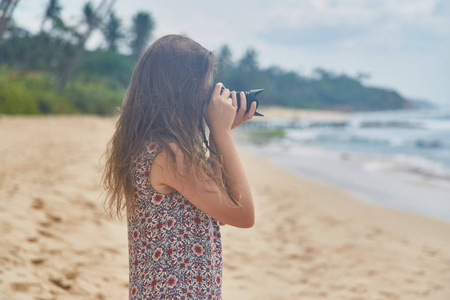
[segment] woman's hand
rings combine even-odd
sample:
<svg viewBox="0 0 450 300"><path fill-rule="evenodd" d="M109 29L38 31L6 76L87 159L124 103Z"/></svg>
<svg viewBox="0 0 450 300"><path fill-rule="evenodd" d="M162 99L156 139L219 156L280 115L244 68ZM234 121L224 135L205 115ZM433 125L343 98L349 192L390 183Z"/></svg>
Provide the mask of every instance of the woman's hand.
<svg viewBox="0 0 450 300"><path fill-rule="evenodd" d="M232 129L245 122L253 118L254 115L256 110L256 101L252 102L249 110L246 114L247 102L244 92L240 92L240 107L237 112L234 119L232 126ZM233 106L237 108L237 96L235 91L234 90L231 94L232 102Z"/></svg>
<svg viewBox="0 0 450 300"><path fill-rule="evenodd" d="M233 101L230 97L230 92L228 89L224 89L220 94L223 84L222 83L217 83L213 91L211 98L207 107L206 106L205 120L207 124L211 131L214 135L219 134L224 131L231 130L233 124L236 116L237 105L235 106L233 105Z"/></svg>

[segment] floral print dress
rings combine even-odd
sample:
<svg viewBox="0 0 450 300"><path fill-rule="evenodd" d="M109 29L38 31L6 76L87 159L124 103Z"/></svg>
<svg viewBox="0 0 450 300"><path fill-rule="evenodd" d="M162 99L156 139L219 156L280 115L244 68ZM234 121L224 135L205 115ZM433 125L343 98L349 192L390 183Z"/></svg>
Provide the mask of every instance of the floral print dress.
<svg viewBox="0 0 450 300"><path fill-rule="evenodd" d="M160 148L157 144L147 142L140 153L133 160L130 170L136 202L135 209L127 216L129 251L129 299L221 299L222 269L222 251L220 229L218 221L210 217L198 209L176 190L169 194L160 194L152 187L149 178L152 163Z"/></svg>

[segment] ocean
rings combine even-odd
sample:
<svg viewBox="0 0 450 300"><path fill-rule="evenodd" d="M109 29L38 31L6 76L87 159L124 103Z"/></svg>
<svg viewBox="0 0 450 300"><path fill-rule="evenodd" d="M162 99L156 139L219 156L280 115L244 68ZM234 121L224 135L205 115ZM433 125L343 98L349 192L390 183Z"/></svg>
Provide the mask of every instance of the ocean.
<svg viewBox="0 0 450 300"><path fill-rule="evenodd" d="M328 120L276 120L265 122L256 120L243 127L244 137L238 139L238 143L248 151L268 158L281 167L300 175L343 188L352 193L359 199L375 204L426 215L450 222L450 107L445 108L386 111L353 113L338 119Z"/></svg>

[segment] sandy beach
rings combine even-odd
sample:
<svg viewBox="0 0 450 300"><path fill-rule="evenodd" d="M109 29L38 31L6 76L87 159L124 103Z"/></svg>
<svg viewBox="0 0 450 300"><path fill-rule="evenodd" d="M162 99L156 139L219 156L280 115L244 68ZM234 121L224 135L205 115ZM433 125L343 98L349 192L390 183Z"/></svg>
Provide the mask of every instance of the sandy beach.
<svg viewBox="0 0 450 300"><path fill-rule="evenodd" d="M347 300L420 299L450 300L450 223L419 215L371 205L359 201L341 189L329 186L291 174L276 167L268 161L241 150L244 165L253 190L257 213L256 226L245 230L222 226L224 261L223 295L225 300L242 299L339 299ZM103 215L102 207L102 190L100 184L102 156L106 144L114 129L115 119L89 116L9 117L1 116L0 124L0 299L128 299L128 262L126 224ZM330 117L323 114L297 111L299 117Z"/></svg>

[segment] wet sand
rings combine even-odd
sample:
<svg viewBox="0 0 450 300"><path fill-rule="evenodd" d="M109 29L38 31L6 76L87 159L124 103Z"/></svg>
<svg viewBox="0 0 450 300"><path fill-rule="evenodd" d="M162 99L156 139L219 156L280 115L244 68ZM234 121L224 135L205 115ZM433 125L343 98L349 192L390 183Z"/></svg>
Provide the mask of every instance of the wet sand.
<svg viewBox="0 0 450 300"><path fill-rule="evenodd" d="M357 201L342 190L302 178L278 169L266 160L241 152L253 191L257 209L256 225L252 229L242 230L226 226L222 228L224 251L224 299L433 299L450 299L450 224L421 216L374 206ZM56 116L52 117L0 117L0 299L127 299L128 270L126 224L102 215L102 191L100 186L101 156L114 127L115 119L83 116Z"/></svg>

